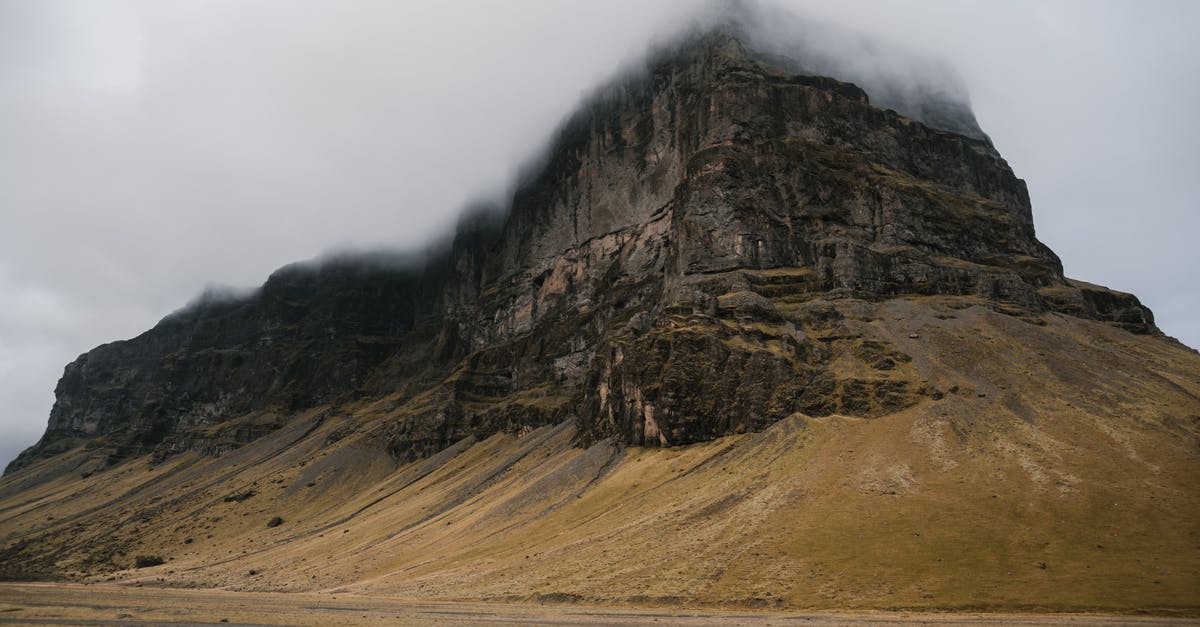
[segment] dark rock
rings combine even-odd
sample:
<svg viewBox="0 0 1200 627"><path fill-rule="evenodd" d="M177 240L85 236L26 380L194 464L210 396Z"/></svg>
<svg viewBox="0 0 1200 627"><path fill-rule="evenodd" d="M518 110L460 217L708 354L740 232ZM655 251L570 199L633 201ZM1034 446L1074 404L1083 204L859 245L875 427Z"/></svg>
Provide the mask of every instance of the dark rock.
<svg viewBox="0 0 1200 627"><path fill-rule="evenodd" d="M253 490L249 490L224 497L223 502L239 502L244 501L256 495L258 493Z"/></svg>
<svg viewBox="0 0 1200 627"><path fill-rule="evenodd" d="M135 568L146 568L161 565L165 563L164 559L160 556L154 555L140 555L135 557Z"/></svg>

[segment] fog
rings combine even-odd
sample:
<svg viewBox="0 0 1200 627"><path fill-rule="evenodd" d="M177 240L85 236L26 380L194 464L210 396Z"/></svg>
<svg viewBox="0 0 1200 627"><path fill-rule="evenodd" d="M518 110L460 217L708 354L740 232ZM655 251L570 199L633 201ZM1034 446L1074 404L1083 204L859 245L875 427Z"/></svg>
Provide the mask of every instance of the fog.
<svg viewBox="0 0 1200 627"><path fill-rule="evenodd" d="M425 3L289 0L0 0L0 465L41 436L63 365L97 344L135 335L202 294L257 286L282 265L337 252L388 249L418 252L451 233L464 207L502 204L522 164L530 162L587 91L637 61L649 43L704 17L696 3L682 0L573 3L525 0ZM869 36L867 40L809 34L797 44L811 51L833 48L825 60L859 79L918 67L954 98L969 98L980 125L1030 187L1039 237L1061 255L1069 275L1135 293L1154 310L1163 331L1200 346L1200 291L1192 285L1200 263L1193 241L1200 218L1190 187L1197 171L1200 52L1191 35L1200 25L1200 4L1181 2L870 1L827 3L795 0L776 3L814 23L833 23ZM875 41L911 51L868 57Z"/></svg>

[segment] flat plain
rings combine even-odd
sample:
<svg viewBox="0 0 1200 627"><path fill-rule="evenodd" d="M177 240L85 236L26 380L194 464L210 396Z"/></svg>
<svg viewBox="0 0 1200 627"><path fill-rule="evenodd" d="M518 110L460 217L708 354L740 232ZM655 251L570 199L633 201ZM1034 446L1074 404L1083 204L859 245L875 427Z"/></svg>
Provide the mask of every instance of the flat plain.
<svg viewBox="0 0 1200 627"><path fill-rule="evenodd" d="M433 602L389 597L323 593L271 593L173 589L111 585L4 583L0 585L0 624L89 625L318 625L341 624L370 625L489 625L646 625L659 624L697 626L720 625L852 625L860 627L895 625L1172 625L1193 624L1195 619L1094 614L938 613L922 612L759 612L700 609L482 603Z"/></svg>

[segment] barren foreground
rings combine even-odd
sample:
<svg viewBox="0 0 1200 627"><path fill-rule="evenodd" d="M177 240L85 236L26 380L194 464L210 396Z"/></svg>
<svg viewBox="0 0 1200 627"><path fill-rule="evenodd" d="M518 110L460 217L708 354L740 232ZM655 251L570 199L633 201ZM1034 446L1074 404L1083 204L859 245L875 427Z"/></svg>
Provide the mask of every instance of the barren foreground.
<svg viewBox="0 0 1200 627"><path fill-rule="evenodd" d="M68 625L169 624L290 625L343 624L372 625L388 624L445 625L475 624L610 625L670 624L675 625L779 625L796 623L862 626L936 624L975 625L1154 625L1185 624L1183 619L1102 615L1026 615L1014 614L878 612L864 613L819 612L808 613L743 612L624 607L593 607L412 601L389 597L320 593L258 593L209 590L177 590L106 585L49 584L6 584L0 584L0 623Z"/></svg>

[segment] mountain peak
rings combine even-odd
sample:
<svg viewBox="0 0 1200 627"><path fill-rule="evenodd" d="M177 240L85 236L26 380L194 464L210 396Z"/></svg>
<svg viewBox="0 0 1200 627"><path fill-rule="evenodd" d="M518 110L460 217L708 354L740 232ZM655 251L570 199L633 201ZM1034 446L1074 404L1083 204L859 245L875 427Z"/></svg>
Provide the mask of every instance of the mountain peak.
<svg viewBox="0 0 1200 627"><path fill-rule="evenodd" d="M957 71L943 60L930 57L877 37L871 37L834 23L795 14L770 3L753 0L724 0L711 3L695 17L694 22L667 49L684 42L707 41L773 65L792 74L828 77L860 86L878 107L893 110L932 127L980 139L987 139L973 113L966 84Z"/></svg>

